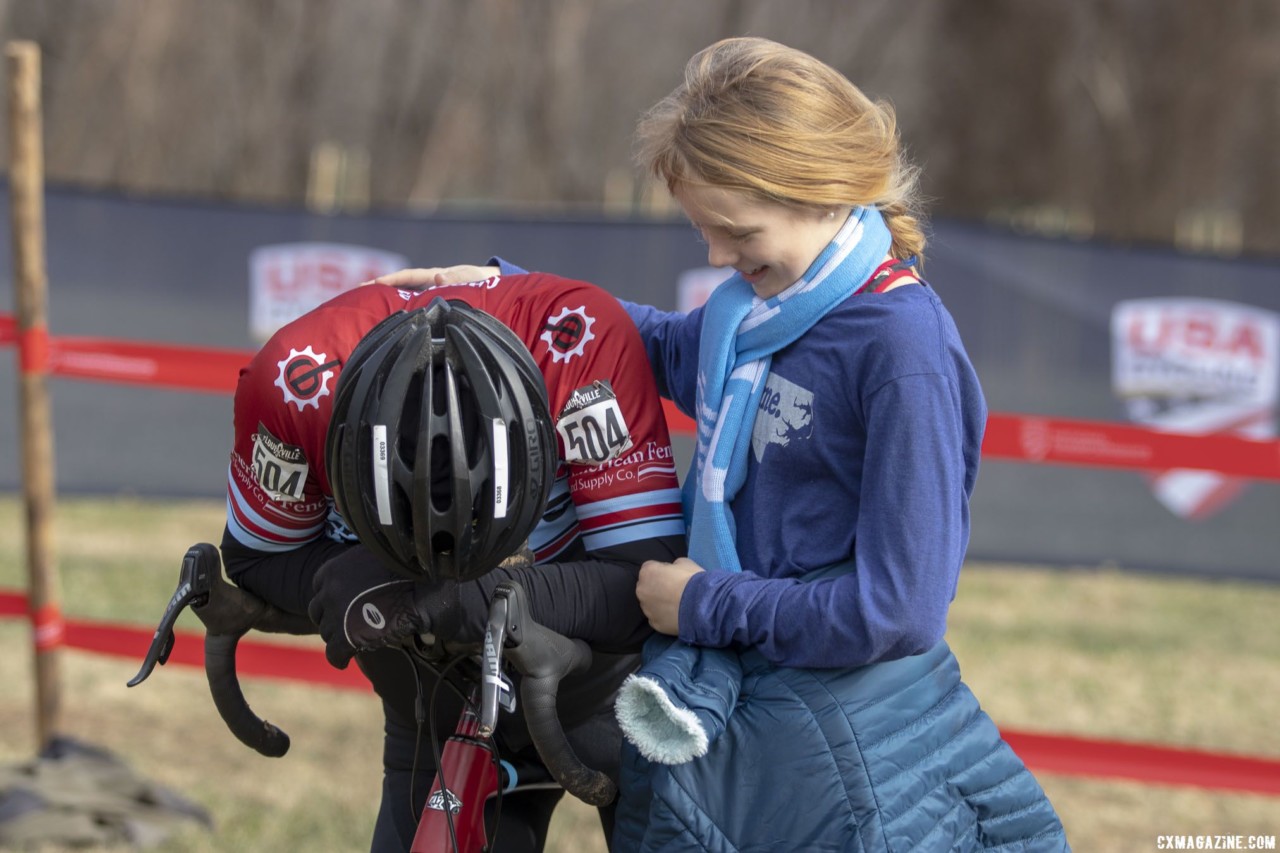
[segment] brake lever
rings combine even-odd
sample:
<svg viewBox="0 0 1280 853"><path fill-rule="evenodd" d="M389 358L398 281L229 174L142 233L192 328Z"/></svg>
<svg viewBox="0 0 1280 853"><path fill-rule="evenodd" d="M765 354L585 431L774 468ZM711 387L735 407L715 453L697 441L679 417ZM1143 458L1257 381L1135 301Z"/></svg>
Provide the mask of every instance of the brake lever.
<svg viewBox="0 0 1280 853"><path fill-rule="evenodd" d="M478 731L481 737L490 737L497 726L499 697L504 685L502 679L502 652L505 644L509 596L500 584L491 600L482 653L482 672L480 709Z"/></svg>
<svg viewBox="0 0 1280 853"><path fill-rule="evenodd" d="M177 586L167 605L139 671L126 685L132 687L142 683L152 672L157 664L165 665L175 644L174 626L180 614L187 606L200 607L208 602L212 586L212 577L209 567L209 563L203 550L213 547L203 543L191 547L184 556Z"/></svg>

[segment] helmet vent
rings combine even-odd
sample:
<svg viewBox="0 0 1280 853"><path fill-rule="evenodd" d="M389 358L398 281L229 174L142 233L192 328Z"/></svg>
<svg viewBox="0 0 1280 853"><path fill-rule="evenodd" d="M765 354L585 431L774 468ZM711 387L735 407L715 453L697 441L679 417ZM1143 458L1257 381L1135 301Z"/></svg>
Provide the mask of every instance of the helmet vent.
<svg viewBox="0 0 1280 853"><path fill-rule="evenodd" d="M430 450L431 470L431 482L430 486L431 502L433 509L441 513L448 512L454 501L454 475L450 465L452 457L449 439L444 436L436 436L432 441Z"/></svg>
<svg viewBox="0 0 1280 853"><path fill-rule="evenodd" d="M439 531L432 537L431 542L432 552L438 555L449 554L453 552L455 545L454 537L448 531Z"/></svg>

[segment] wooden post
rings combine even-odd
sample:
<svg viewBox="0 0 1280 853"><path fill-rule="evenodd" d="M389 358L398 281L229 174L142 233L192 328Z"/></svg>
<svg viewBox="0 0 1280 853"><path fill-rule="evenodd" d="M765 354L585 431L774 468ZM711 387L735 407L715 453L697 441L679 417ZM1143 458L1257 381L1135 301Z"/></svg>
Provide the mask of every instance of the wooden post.
<svg viewBox="0 0 1280 853"><path fill-rule="evenodd" d="M48 359L47 292L45 252L40 53L35 42L11 42L5 51L9 82L10 175L11 215L20 381L21 441L26 528L29 606L33 629L38 747L43 750L62 729L59 652L65 632L60 606L59 584L53 553L54 463L51 409L46 380Z"/></svg>

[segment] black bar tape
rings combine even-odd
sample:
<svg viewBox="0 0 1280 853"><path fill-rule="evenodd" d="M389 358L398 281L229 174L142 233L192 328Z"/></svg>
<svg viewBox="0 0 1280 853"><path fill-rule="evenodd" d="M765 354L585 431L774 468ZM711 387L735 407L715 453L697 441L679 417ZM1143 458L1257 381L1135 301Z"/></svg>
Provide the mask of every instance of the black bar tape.
<svg viewBox="0 0 1280 853"><path fill-rule="evenodd" d="M592 655L589 646L581 640L572 640L531 621L525 623L523 643L507 652L522 674L521 695L526 720L533 743L550 773L568 792L589 805L600 807L609 805L617 796L616 786L606 774L585 765L579 758L566 737L558 715L557 698L559 683L564 676L590 667Z"/></svg>
<svg viewBox="0 0 1280 853"><path fill-rule="evenodd" d="M289 736L277 727L257 716L248 705L238 682L235 660L236 649L240 636L235 634L207 634L205 638L205 669L211 692L217 710L229 729L241 742L267 757L280 757L287 753L290 745Z"/></svg>

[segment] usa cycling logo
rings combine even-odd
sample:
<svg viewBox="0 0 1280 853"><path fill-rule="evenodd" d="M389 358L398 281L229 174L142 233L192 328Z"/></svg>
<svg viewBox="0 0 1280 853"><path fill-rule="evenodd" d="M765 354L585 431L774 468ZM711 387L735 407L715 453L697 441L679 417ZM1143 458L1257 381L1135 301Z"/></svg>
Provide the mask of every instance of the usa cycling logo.
<svg viewBox="0 0 1280 853"><path fill-rule="evenodd" d="M554 362L568 362L573 356L582 355L586 344L595 337L591 330L596 319L585 313L585 305L573 309L566 307L558 314L549 318L539 339L547 344Z"/></svg>
<svg viewBox="0 0 1280 853"><path fill-rule="evenodd" d="M330 394L329 383L334 374L334 368L340 364L339 360L327 361L326 353L316 353L310 345L301 350L291 348L289 356L277 363L279 374L273 384L282 390L285 402L295 404L300 412L310 405L319 409L319 398Z"/></svg>

